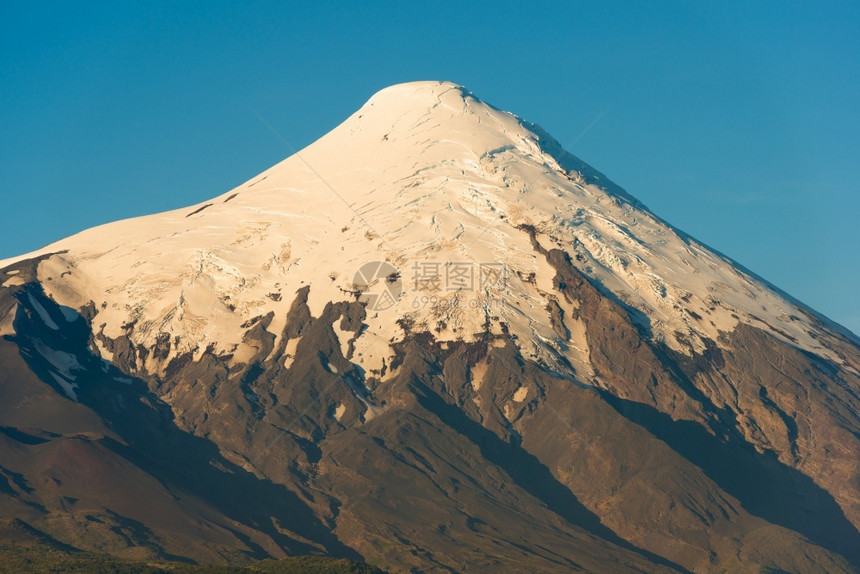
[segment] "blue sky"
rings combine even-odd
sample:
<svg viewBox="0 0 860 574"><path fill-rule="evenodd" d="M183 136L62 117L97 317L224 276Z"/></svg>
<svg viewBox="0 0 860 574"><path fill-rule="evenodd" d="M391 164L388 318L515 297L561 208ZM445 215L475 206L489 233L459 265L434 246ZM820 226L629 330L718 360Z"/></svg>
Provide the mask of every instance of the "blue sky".
<svg viewBox="0 0 860 574"><path fill-rule="evenodd" d="M256 117L256 110L296 149L310 143L342 121L378 89L398 82L429 79L451 80L469 87L479 98L541 125L575 154L610 177L668 221L730 257L857 333L860 329L860 4L847 2L628 2L440 2L429 5L408 2L242 2L52 3L8 1L0 7L0 258L17 255L96 224L188 205L227 191L291 153Z"/></svg>

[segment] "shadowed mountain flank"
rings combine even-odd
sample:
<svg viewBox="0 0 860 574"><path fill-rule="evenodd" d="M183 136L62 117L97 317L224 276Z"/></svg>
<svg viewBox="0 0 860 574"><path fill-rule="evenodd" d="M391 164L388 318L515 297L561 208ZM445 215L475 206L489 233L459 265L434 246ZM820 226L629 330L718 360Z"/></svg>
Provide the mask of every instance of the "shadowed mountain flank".
<svg viewBox="0 0 860 574"><path fill-rule="evenodd" d="M4 433L18 443L43 447L45 443L86 442L79 448L96 450L95 456L134 467L134 476L129 478L143 483L124 485L129 497L136 491L140 499L124 505L133 513L146 514L146 507L157 494L148 492L148 482L166 486L170 496L194 498L185 513L198 506L203 515L221 522L216 528L229 529L236 538L233 544L243 544L250 557L259 558L279 554L273 549L289 554L325 553L358 559L357 553L340 543L330 530L296 493L251 473L224 458L213 442L178 429L170 407L151 392L143 381L129 376L90 353L89 344L92 334L84 318L68 309L60 309L42 293L38 284L29 284L18 289L14 296L20 301L15 320L17 336L13 339L31 372L61 393L69 388L64 385L56 386L56 356L73 357L76 365L71 369L78 384L73 392L79 404L94 413L107 431L104 435L37 437L12 427ZM114 477L109 475L95 477L87 483L88 502L108 506L116 495ZM71 325L60 333L42 323L38 312L32 312L36 305L53 317L62 317ZM116 516L126 525L135 522L131 516ZM195 555L193 547L184 549L183 555ZM162 531L158 537L170 537Z"/></svg>

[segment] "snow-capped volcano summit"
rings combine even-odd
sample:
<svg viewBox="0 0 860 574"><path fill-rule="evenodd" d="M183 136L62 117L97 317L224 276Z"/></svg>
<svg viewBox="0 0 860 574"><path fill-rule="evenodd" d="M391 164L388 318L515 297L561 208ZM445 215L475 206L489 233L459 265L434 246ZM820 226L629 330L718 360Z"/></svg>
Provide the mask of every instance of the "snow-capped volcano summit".
<svg viewBox="0 0 860 574"><path fill-rule="evenodd" d="M134 544L199 558L241 553L275 556L303 549L364 558L389 568L453 571L568 571L573 567L624 570L751 568L849 570L860 541L860 447L860 355L856 338L665 222L598 172L571 155L541 129L479 100L463 87L447 82L414 82L383 89L328 135L231 191L194 206L93 228L21 257L0 261L0 349L11 393L0 426L42 429L51 445L73 432L77 440L126 445L142 459L112 446L93 458L126 463L170 488L189 488L162 460L186 467L179 445L206 443L214 449L186 463L194 480L284 494L284 509L260 499L245 510L230 507L217 487L163 504L197 526L186 528L191 548L164 539L166 526L132 505L119 511L113 498L77 492L63 496L99 505L105 525L127 518L153 531ZM81 512L23 488L11 498L39 505L12 513L54 534L81 522ZM51 410L74 422L60 428L39 413L32 390L51 395ZM100 548L113 534L88 530L81 543ZM65 467L55 472L61 484L76 474ZM19 476L33 475L22 461Z"/></svg>
<svg viewBox="0 0 860 574"><path fill-rule="evenodd" d="M462 87L448 82L415 82L384 88L337 128L312 145L220 197L183 209L101 226L46 247L38 253L59 253L41 264L40 276L64 276L64 281L47 285L48 292L61 304L78 309L92 299L98 309L94 320L110 338L121 335L125 325L135 324L133 343L150 346L166 334L176 343L159 364L154 358L143 368L154 374L179 353L204 350L211 345L244 361L249 351L240 349L243 322L274 310L271 332L280 333L296 290L310 284L309 308L317 316L328 302L346 298L357 289L354 275L366 262L385 261L399 271L399 299L368 318L369 329L357 340L357 362L373 372L394 354L389 344L404 337L398 318L433 331L439 340L472 340L487 327L499 334L503 324L517 336L527 357L550 359L559 354L588 369L588 348L581 325L574 322L566 345L552 327L555 306L572 317L574 308L552 296L554 269L534 251L528 228L542 247L565 249L577 259L576 267L644 315L656 339L685 354L704 351L703 337L714 339L739 323L764 322L779 337L842 364L842 360L815 338L817 330L804 311L695 241L680 235L615 186L568 153L540 129L480 101Z"/></svg>

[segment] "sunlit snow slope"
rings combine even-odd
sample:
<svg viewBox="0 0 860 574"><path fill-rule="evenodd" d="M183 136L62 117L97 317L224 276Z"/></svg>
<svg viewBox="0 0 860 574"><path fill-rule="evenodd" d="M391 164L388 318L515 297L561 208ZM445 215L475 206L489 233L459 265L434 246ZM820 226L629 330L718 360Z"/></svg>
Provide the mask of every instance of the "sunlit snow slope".
<svg viewBox="0 0 860 574"><path fill-rule="evenodd" d="M742 322L770 329L776 336L842 365L842 359L817 339L818 324L806 310L699 243L676 231L597 173L566 152L542 130L480 101L459 85L443 82L414 82L383 89L341 125L315 143L226 194L189 208L107 224L52 244L37 253L57 253L39 266L40 279L64 277L64 281L43 282L52 298L75 309L93 300L99 313L93 320L110 338L122 334L123 326L135 322L134 343L151 346L163 332L180 339L171 354L214 347L243 359L240 324L275 309L271 332L278 333L297 289L309 283L311 311L319 313L326 302L341 299L356 290L355 273L367 262L386 261L400 271L401 294L393 308L381 308L368 318L369 329L358 339L356 360L368 370L376 371L391 354L389 343L404 335L396 320L405 317L438 333L438 339L468 339L488 325L496 333L505 325L518 339L525 355L554 365L562 354L586 375L590 372L586 340L574 325L567 345L552 328L552 269L534 250L522 226L532 226L542 247L562 247L576 254L576 267L643 315L655 338L685 353L703 350L702 337L714 338ZM445 265L454 265L472 276L456 284ZM481 272L502 269L502 280L482 281Z"/></svg>

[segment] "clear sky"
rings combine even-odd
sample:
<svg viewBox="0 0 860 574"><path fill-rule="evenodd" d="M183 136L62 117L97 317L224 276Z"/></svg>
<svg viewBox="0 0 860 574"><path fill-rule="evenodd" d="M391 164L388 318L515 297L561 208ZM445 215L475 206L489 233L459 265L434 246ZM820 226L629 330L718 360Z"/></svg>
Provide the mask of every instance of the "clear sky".
<svg viewBox="0 0 860 574"><path fill-rule="evenodd" d="M310 143L342 121L379 88L404 81L438 79L462 83L483 100L541 125L571 151L618 183L669 222L729 256L829 317L860 334L860 5L856 2L435 2L60 2L0 2L0 258L17 255L99 223L193 204L228 190L292 153L254 114L259 112L295 149Z"/></svg>

